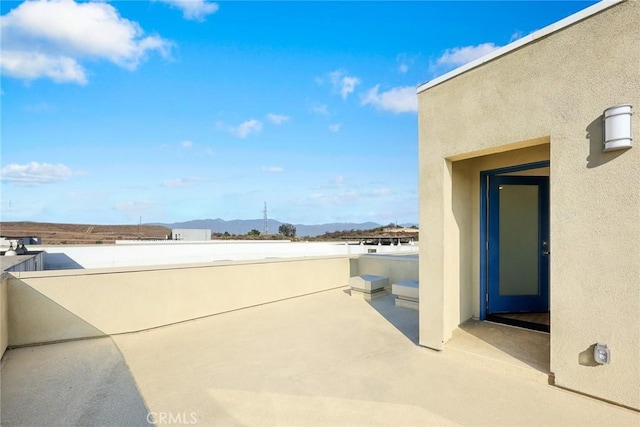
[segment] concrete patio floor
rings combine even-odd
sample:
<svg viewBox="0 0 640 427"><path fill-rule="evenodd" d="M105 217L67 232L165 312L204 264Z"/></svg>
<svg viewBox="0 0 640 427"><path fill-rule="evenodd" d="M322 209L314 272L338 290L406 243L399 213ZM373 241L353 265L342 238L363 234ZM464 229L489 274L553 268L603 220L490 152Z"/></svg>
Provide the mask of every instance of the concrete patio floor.
<svg viewBox="0 0 640 427"><path fill-rule="evenodd" d="M548 335L482 322L468 322L459 329L441 353L418 346L417 311L394 306L391 296L369 303L349 296L342 288L138 333L98 339L8 350L2 362L1 407L2 425L147 425L152 418L159 425L363 426L486 425L640 425L639 413L548 385Z"/></svg>

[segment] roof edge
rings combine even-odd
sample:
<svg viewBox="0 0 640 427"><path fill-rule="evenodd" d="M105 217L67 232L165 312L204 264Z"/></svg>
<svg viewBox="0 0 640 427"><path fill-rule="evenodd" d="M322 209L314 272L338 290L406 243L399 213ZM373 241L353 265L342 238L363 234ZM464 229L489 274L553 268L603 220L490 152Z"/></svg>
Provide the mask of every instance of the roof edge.
<svg viewBox="0 0 640 427"><path fill-rule="evenodd" d="M428 89L444 82L492 60L509 53L519 48L567 27L596 14L615 5L628 1L626 0L602 0L602 1L586 8L515 41L493 51L464 65L422 84L417 87L418 94Z"/></svg>

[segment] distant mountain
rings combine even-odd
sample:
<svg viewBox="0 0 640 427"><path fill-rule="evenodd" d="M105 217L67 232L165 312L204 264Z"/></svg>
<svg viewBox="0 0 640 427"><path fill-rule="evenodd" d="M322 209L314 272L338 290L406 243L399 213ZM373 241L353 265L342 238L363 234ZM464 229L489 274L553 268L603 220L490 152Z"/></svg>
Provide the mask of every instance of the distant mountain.
<svg viewBox="0 0 640 427"><path fill-rule="evenodd" d="M218 218L216 219L204 219L173 223L156 223L148 225L160 225L172 229L211 229L212 233L221 233L228 232L232 234L244 235L253 229L259 230L261 233L263 229L263 219L243 220L234 220L226 221ZM382 226L373 222L366 222L364 223L332 223L316 225L294 224L296 228L296 235L300 237L308 236L313 237L329 232L348 230L368 230ZM271 234L277 234L279 227L284 223L269 218L268 223L268 229Z"/></svg>

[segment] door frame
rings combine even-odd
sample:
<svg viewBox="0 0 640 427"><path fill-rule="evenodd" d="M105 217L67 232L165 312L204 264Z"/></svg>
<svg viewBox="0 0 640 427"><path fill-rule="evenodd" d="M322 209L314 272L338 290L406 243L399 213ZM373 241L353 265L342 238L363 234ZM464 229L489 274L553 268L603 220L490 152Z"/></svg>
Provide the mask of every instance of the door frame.
<svg viewBox="0 0 640 427"><path fill-rule="evenodd" d="M479 315L480 320L485 320L487 313L487 305L489 296L488 259L488 205L489 187L488 182L490 176L541 168L550 167L550 160L542 161L510 166L506 167L483 171L480 172L480 240L480 272L479 276L480 282L480 311Z"/></svg>

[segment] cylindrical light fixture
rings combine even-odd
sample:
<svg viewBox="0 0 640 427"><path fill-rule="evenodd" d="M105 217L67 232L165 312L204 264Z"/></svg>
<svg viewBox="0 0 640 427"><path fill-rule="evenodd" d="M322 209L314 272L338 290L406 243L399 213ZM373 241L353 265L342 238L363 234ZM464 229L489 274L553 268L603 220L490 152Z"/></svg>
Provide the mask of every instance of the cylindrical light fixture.
<svg viewBox="0 0 640 427"><path fill-rule="evenodd" d="M629 104L622 104L607 108L604 112L603 116L604 120L604 152L631 148L633 139L632 126L632 106Z"/></svg>

